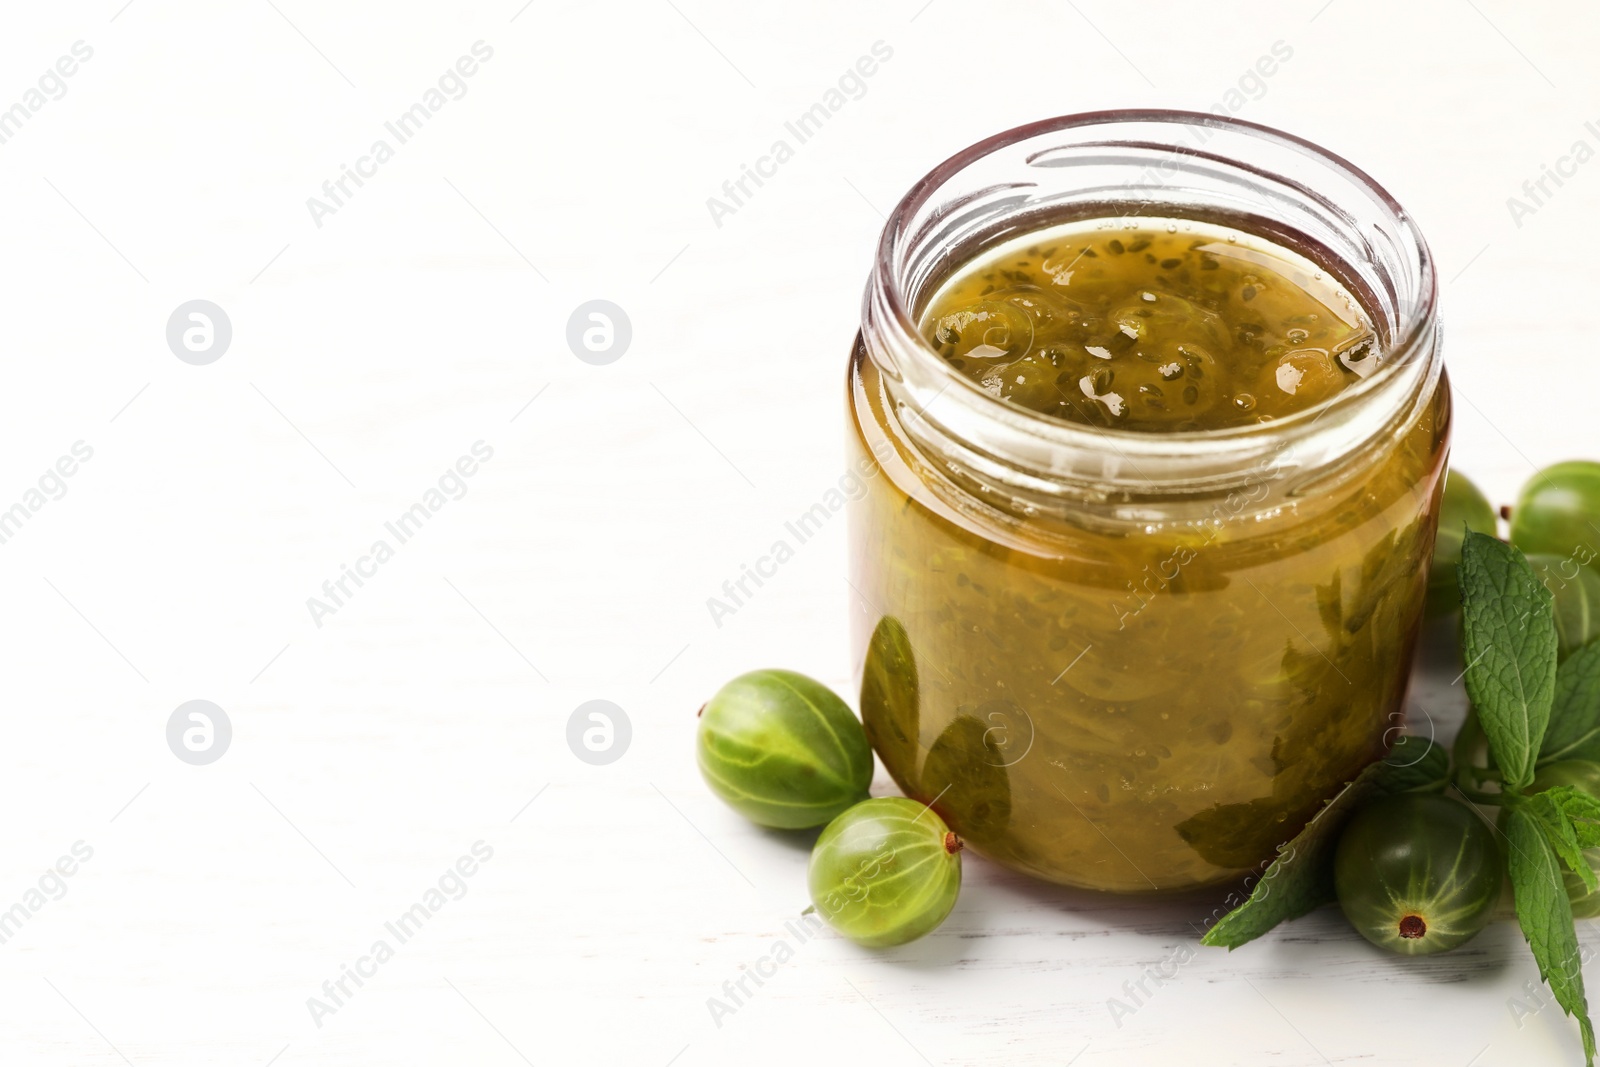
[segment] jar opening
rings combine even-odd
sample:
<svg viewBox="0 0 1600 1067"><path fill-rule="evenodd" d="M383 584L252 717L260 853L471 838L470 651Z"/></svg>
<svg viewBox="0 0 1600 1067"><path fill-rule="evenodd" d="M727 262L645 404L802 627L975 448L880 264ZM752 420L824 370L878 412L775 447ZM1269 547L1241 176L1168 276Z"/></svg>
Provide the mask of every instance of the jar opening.
<svg viewBox="0 0 1600 1067"><path fill-rule="evenodd" d="M1048 496L1069 488L1107 494L1189 493L1225 487L1266 456L1292 445L1294 467L1322 470L1400 423L1438 373L1435 273L1424 239L1397 202L1365 173L1311 143L1263 126L1201 113L1170 111L1115 111L1066 116L1007 131L955 155L918 182L896 208L884 229L864 307L864 340L912 437L948 462L989 481ZM1337 277L1366 312L1379 338L1379 368L1325 401L1270 422L1208 430L1148 431L1072 423L1005 402L951 369L917 329L922 309L944 281L987 250L1052 225L1111 217L1182 219L1227 226L1292 250Z"/></svg>

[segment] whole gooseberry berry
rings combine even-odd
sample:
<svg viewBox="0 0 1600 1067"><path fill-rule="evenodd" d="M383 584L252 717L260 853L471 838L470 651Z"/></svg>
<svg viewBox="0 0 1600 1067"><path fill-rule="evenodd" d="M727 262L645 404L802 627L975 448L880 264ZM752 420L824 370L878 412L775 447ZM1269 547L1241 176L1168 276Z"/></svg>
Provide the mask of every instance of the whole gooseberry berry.
<svg viewBox="0 0 1600 1067"><path fill-rule="evenodd" d="M1492 829L1463 803L1437 794L1404 793L1376 800L1361 808L1342 831L1335 859L1335 887L1340 906L1353 927L1373 944L1400 954L1417 955L1448 950L1468 941L1489 923L1501 892L1504 865Z"/></svg>
<svg viewBox="0 0 1600 1067"><path fill-rule="evenodd" d="M1536 574L1553 593L1558 644L1558 659L1563 660L1573 651L1600 635L1600 574L1579 565L1575 558L1536 553L1526 556Z"/></svg>
<svg viewBox="0 0 1600 1067"><path fill-rule="evenodd" d="M1461 473L1451 470L1447 474L1440 507L1440 514L1433 558L1429 576L1426 612L1429 617L1444 617L1460 609L1461 601L1456 572L1461 559L1465 528L1493 536L1497 533L1497 517L1494 510L1479 489Z"/></svg>
<svg viewBox="0 0 1600 1067"><path fill-rule="evenodd" d="M1570 461L1553 465L1534 475L1524 486L1511 516L1510 541L1525 553L1547 553L1570 559L1600 574L1600 463L1588 461Z"/></svg>
<svg viewBox="0 0 1600 1067"><path fill-rule="evenodd" d="M1584 759L1569 759L1556 761L1539 768L1532 783L1525 791L1530 795L1560 786L1569 786L1600 799L1600 762Z"/></svg>
<svg viewBox="0 0 1600 1067"><path fill-rule="evenodd" d="M760 825L788 829L819 827L867 796L873 769L872 755L860 722L838 696L820 683L792 671L769 669L750 672L731 680L701 709L697 741L698 764L711 790L737 811Z"/></svg>
<svg viewBox="0 0 1600 1067"><path fill-rule="evenodd" d="M862 801L833 820L819 838L810 857L808 879L811 898L820 916L843 935L867 947L890 947L910 942L937 928L954 908L960 889L962 842L930 808L904 797L887 797Z"/></svg>

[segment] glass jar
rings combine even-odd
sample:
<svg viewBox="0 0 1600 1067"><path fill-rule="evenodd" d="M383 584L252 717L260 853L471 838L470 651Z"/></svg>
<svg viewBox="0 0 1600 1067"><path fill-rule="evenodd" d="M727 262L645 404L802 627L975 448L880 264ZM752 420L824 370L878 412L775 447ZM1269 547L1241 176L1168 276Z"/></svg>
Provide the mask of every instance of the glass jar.
<svg viewBox="0 0 1600 1067"><path fill-rule="evenodd" d="M1059 884L1121 892L1176 890L1237 878L1257 867L1397 736L1425 594L1448 443L1450 397L1439 354L1434 266L1421 235L1396 202L1360 170L1307 142L1257 125L1194 112L1120 111L1057 118L1000 134L953 157L918 183L893 212L879 245L848 377L851 459L868 472L866 493L851 505L852 600L863 718L877 753L907 795L931 804L972 847L1006 866ZM918 334L920 312L952 273L1001 243L1063 222L1134 217L1226 226L1302 255L1333 275L1366 311L1380 339L1374 367L1335 397L1296 415L1227 430L1149 433L1069 423L1002 402L951 368Z"/></svg>

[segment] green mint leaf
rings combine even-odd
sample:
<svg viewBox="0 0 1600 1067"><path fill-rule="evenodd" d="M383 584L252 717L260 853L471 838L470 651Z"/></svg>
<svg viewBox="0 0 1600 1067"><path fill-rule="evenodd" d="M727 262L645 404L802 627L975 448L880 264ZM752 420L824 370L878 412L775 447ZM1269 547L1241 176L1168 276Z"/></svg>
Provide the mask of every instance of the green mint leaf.
<svg viewBox="0 0 1600 1067"><path fill-rule="evenodd" d="M1466 686L1508 791L1519 791L1531 783L1553 702L1556 676L1557 642L1552 594L1536 575L1519 550L1496 539L1468 529L1457 574L1463 597L1463 625Z"/></svg>
<svg viewBox="0 0 1600 1067"><path fill-rule="evenodd" d="M1548 728L1541 747L1539 763L1543 764L1563 759L1579 759L1600 760L1600 641L1593 641L1576 650L1557 669L1553 707Z"/></svg>
<svg viewBox="0 0 1600 1067"><path fill-rule="evenodd" d="M1253 887L1249 897L1211 926L1200 940L1203 945L1234 949L1264 934L1282 922L1297 918L1335 899L1333 867L1339 832L1353 810L1369 798L1408 791L1430 791L1448 777L1448 755L1445 749L1421 737L1401 737L1385 760L1372 764L1325 805L1298 835L1279 848L1278 854Z"/></svg>
<svg viewBox="0 0 1600 1067"><path fill-rule="evenodd" d="M1527 810L1537 821L1548 843L1565 865L1580 877L1590 893L1600 887L1593 871L1584 856L1575 826L1562 805L1569 798L1566 794L1577 795L1577 791L1567 786L1536 794L1527 805Z"/></svg>
<svg viewBox="0 0 1600 1067"><path fill-rule="evenodd" d="M1578 846L1585 849L1600 847L1600 800L1581 790L1568 786L1558 786L1537 795L1553 803L1572 827Z"/></svg>
<svg viewBox="0 0 1600 1067"><path fill-rule="evenodd" d="M1540 972L1564 1011L1579 1020L1587 1067L1593 1066L1596 1049L1594 1033L1588 1014L1579 950L1572 914L1556 854L1548 842L1539 817L1529 810L1530 804L1508 809L1506 831L1509 843L1509 866L1517 918L1534 956Z"/></svg>

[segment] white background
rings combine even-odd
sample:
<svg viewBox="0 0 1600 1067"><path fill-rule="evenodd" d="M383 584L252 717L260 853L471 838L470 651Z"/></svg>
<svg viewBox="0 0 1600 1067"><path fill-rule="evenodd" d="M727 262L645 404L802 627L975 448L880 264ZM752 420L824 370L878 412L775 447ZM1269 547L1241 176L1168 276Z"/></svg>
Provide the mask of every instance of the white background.
<svg viewBox="0 0 1600 1067"><path fill-rule="evenodd" d="M809 942L719 1028L705 1002L761 958L805 904L806 843L750 827L710 796L692 763L694 711L725 678L753 666L788 665L849 692L842 518L718 628L705 604L842 474L843 368L881 215L934 163L985 135L1053 114L1122 106L1213 107L1278 40L1294 53L1237 113L1311 138L1368 169L1414 213L1439 259L1449 367L1459 393L1454 461L1505 502L1537 465L1599 451L1593 335L1600 163L1586 165L1519 227L1505 201L1600 121L1599 32L1585 6L1490 1L1170 5L904 2L309 3L304 0L106 0L15 8L0 35L0 108L14 103L79 39L94 55L0 151L6 229L0 263L0 509L12 505L79 439L94 455L0 552L5 644L0 910L16 902L80 839L94 854L0 951L0 1060L7 1064L604 1064L867 1063L1507 1064L1579 1062L1576 1028L1552 1007L1517 1025L1507 1003L1537 973L1514 925L1501 922L1458 953L1416 962L1381 956L1325 910L1232 954L1203 949L1120 1026L1106 1002L1187 944L1222 894L1159 904L1056 891L970 858L959 908L934 937L876 954L829 935ZM319 628L305 606L479 439L495 450L467 488ZM774 179L718 227L705 203L881 39L894 55ZM305 205L480 39L495 53L423 130L319 228ZM314 1024L306 1002L481 839L494 857L336 1013ZM187 766L166 747L167 717L189 699L215 700L233 721L232 747L211 766ZM609 766L583 764L566 744L567 717L589 699L615 700L632 720L632 746ZM231 316L232 347L209 367L175 359L163 332L174 307L202 297ZM580 363L564 341L568 315L595 297L627 310L633 344L610 366ZM1444 673L1418 696L1442 725L1460 711Z"/></svg>

